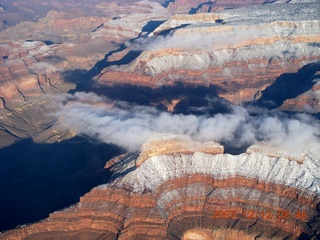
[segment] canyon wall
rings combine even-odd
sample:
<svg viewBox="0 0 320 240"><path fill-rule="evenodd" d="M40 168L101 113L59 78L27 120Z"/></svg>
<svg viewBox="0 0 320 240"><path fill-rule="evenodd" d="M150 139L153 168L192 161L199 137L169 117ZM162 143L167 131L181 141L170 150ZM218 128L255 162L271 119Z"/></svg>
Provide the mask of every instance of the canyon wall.
<svg viewBox="0 0 320 240"><path fill-rule="evenodd" d="M172 15L158 3L139 2L129 6L113 3L104 3L96 6L108 17L86 16L79 16L74 13L52 11L35 23L25 22L1 32L0 82L1 146L6 146L19 139L33 136L36 142L63 140L72 133L60 133L58 127L43 131L53 124L53 119L44 120L44 108L52 109L50 94L65 93L73 90L91 90L104 94L104 87L123 86L147 87L149 92L179 83L189 87L208 87L214 90L217 96L237 104L251 103L270 108L279 108L290 111L306 111L312 113L319 112L318 80L319 62L319 21L317 17L319 6L316 2L293 4L267 4L245 8L224 10L214 13ZM161 103L172 100L156 99ZM37 114L42 120L35 121ZM42 123L34 126L38 121ZM40 137L42 131L46 132Z"/></svg>
<svg viewBox="0 0 320 240"><path fill-rule="evenodd" d="M95 14L81 16L74 12L52 11L35 22L24 22L0 32L0 147L7 146L19 140L31 137L34 142L43 143L59 142L77 135L76 131L62 127L56 114L70 94L78 91L95 92L120 102L130 100L143 106L152 105L174 114L198 108L207 108L207 115L228 112L229 103L263 108L262 112L271 109L319 114L320 28L319 14L320 4L315 1L293 1L289 4L280 3L259 5L235 9L224 9L262 2L258 1L217 1L207 4L197 1L169 1L168 10L157 3L145 1L127 5L107 2L97 4ZM319 142L312 143L298 155L273 148L263 143L252 146L240 154L231 155L217 142L195 142L189 139L180 139L168 135L145 143L138 152L129 152L107 162L105 167L113 173L110 182L96 187L81 198L79 203L51 214L49 218L33 224L28 224L0 234L0 239L214 239L320 239L320 184L319 179L320 155ZM207 12L205 13L172 15L169 11L186 13ZM205 106L199 100L212 99L211 103ZM88 99L84 104L92 104Z"/></svg>
<svg viewBox="0 0 320 240"><path fill-rule="evenodd" d="M167 10L157 3L136 3L129 6L123 5L119 6L105 3L101 8L108 17L89 17L67 12L50 12L36 23L30 22L22 22L16 26L0 32L0 56L0 147L7 146L20 139L32 137L35 142L56 142L73 136L72 132L66 132L53 125L55 120L47 115L56 109L52 96L66 93L73 89L83 90L89 87L93 76L99 73L101 65L107 65L123 56L123 52L120 56L112 55L128 40L138 37L144 26L148 25L149 21L161 22L170 16Z"/></svg>
<svg viewBox="0 0 320 240"><path fill-rule="evenodd" d="M220 236L224 239L232 239L241 237L241 239L316 239L319 235L319 207L320 201L319 174L311 170L315 165L319 165L319 145L310 146L298 163L283 155L273 156L265 155L252 150L236 156L221 153L221 146L216 143L216 149L220 149L215 153L194 152L184 153L168 151L174 139L154 140L144 145L142 152L154 153L153 148L158 145L157 153L136 164L137 155L126 155L113 161L108 166L115 171L117 177L108 184L98 186L81 198L79 203L67 209L51 214L49 218L38 223L1 234L0 239L59 239L63 238L76 239L82 238L99 239L201 239L215 239ZM176 140L175 145L186 146L197 143Z"/></svg>
<svg viewBox="0 0 320 240"><path fill-rule="evenodd" d="M121 66L114 66L105 69L97 79L96 85L120 84L129 84L133 83L154 88L169 85L174 85L179 82L189 85L215 86L219 97L224 98L236 104L255 101L274 108L279 107L288 98L294 98L300 95L299 91L288 96L280 96L284 99L275 99L278 97L273 95L273 99L268 99L267 87L272 87L288 91L296 91L292 88L303 88L305 92L310 90L317 80L311 77L319 70L319 49L316 44L319 40L319 21L317 15L319 4L315 3L289 4L289 7L285 7L280 4L271 4L225 11L213 14L176 15L161 25L147 38L132 47L143 49L140 56L129 64ZM318 101L315 98L308 100L310 112L317 112ZM311 90L313 94L305 94L304 97L317 95L317 91ZM299 8L299 13L292 19L293 13ZM294 109L303 109L303 104Z"/></svg>

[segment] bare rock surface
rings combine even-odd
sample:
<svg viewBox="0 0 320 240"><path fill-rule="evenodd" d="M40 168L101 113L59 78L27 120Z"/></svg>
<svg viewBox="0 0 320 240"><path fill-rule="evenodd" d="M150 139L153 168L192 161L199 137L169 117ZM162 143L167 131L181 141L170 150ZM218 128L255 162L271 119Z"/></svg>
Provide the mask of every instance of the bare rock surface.
<svg viewBox="0 0 320 240"><path fill-rule="evenodd" d="M103 237L109 239L190 239L201 236L205 239L213 239L218 236L222 236L226 239L232 239L240 236L244 239L253 239L258 236L262 239L296 239L300 236L314 237L318 234L319 220L318 211L320 187L318 176L309 170L305 163L300 164L283 156L273 157L254 152L233 156L226 154L212 154L196 152L190 154L172 153L168 155L158 154L147 159L139 166L129 171L122 168L123 173L111 183L99 186L83 197L79 203L67 209L51 214L49 218L38 223L0 235L0 239L44 239L49 236L53 239L69 237L87 236L94 240ZM312 152L312 157L307 161L318 162L319 145L305 151ZM122 162L128 162L135 161L135 157L126 155ZM148 151L145 145L143 151ZM114 165L123 163L119 162Z"/></svg>
<svg viewBox="0 0 320 240"><path fill-rule="evenodd" d="M77 84L86 86L94 75L99 73L97 63L106 64L108 53L116 50L126 41L134 38L141 34L143 27L147 25L149 21L160 21L166 19L170 16L166 9L157 3L141 2L126 7L115 4L113 14L120 17L115 19L108 17L87 16L83 17L75 13L61 12L49 12L46 17L35 23L31 22L23 22L0 33L0 47L2 55L0 59L0 82L1 146L9 145L18 139L33 137L36 142L49 142L53 139L61 140L70 135L63 133L55 139L57 129L45 130L53 125L53 119L46 117L51 109L55 109L51 100L52 95L66 93L75 88ZM110 10L106 4L103 9L108 12ZM32 114L32 120L28 121Z"/></svg>
<svg viewBox="0 0 320 240"><path fill-rule="evenodd" d="M168 9L155 2L143 1L125 1L81 3L95 9L94 14L79 14L75 11L52 11L35 18L35 22L26 22L19 19L0 33L0 147L7 146L21 139L30 138L37 143L55 143L74 137L77 132L58 126L56 112L68 92L82 91L92 91L112 97L120 104L123 99L157 107L175 113L179 110L183 113L184 105L194 101L194 109L209 108L216 110L207 115L229 111L222 101L281 110L319 113L320 29L319 11L320 5L318 1L290 1L290 5L279 1L272 3L258 0L238 1L219 0L212 2L178 0L166 2ZM215 142L198 142L181 136L163 135L143 143L141 151L124 153L106 163L106 168L113 172L112 181L94 188L80 199L79 203L51 214L49 218L33 224L28 224L0 234L0 239L214 239L317 239L320 235L319 207L320 203L320 142L314 142L298 153L292 152L261 142L249 147L244 153L232 155L225 153L223 146ZM198 104L196 96L218 98L206 106ZM52 1L59 10L72 2ZM129 119L130 111L118 110L123 112L122 117ZM194 97L189 99L179 92L183 90ZM236 9L226 9L262 3L269 3ZM0 5L0 13L8 11L6 6ZM171 15L170 11L185 13L201 13ZM100 104L87 99L83 104ZM23 6L24 1L16 1L18 6ZM133 106L122 103L128 108Z"/></svg>
<svg viewBox="0 0 320 240"><path fill-rule="evenodd" d="M287 8L280 4L268 4L239 9L222 11L218 14L176 15L161 25L148 37L136 44L144 50L141 55L129 64L121 66L113 66L104 70L97 80L97 84L112 84L116 83L129 84L133 82L140 85L155 88L165 85L173 85L178 82L189 84L208 86L212 85L217 87L219 96L238 104L258 99L267 87L274 84L283 73L292 73L292 78L286 79L287 83L307 65L314 66L302 74L307 79L299 81L311 86L307 80L319 69L319 49L316 43L319 39L318 3L302 3L300 4L289 4ZM174 31L170 35L161 36L170 30ZM226 24L216 23L217 20L223 20ZM263 97L260 101L267 101Z"/></svg>

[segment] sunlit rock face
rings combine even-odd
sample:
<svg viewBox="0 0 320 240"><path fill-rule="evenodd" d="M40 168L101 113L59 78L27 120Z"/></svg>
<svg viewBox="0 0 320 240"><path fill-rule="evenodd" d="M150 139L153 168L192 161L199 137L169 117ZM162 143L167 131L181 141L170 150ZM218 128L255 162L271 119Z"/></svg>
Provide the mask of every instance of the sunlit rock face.
<svg viewBox="0 0 320 240"><path fill-rule="evenodd" d="M263 1L216 1L211 5L196 1L187 8L181 7L186 1L168 2L168 9L156 3L145 1L129 5L105 2L94 7L104 16L80 16L66 12L50 12L36 23L24 22L0 33L0 147L9 145L20 139L31 137L35 142L44 143L59 142L77 135L72 129L60 128L56 121L61 119L54 114L69 91L92 91L122 100L127 95L143 99L142 104L155 106L159 103L163 104L165 109L175 114L183 111L188 102L187 96L180 94L179 90L189 87L186 92L190 94L198 87L205 89L203 96L221 98L204 107L213 108L221 102L221 109L226 111L227 102L274 109L319 113L319 101L320 41L319 3L315 1L293 1L288 5L280 3L218 11L214 8L231 8ZM293 152L260 142L237 155L231 155L222 144L214 142L197 142L189 138L166 134L144 143L139 152L123 154L107 162L105 167L113 172L110 182L96 187L81 198L79 203L68 208L52 213L47 219L0 234L0 239L201 239L320 239L319 225L320 199L320 151L318 141L299 152ZM171 15L172 12L215 12L209 13ZM83 104L101 104L89 100ZM179 93L165 95L171 91ZM126 90L121 92L119 86Z"/></svg>
<svg viewBox="0 0 320 240"><path fill-rule="evenodd" d="M78 87L85 89L89 87L91 79L99 72L99 65L109 64L122 58L125 54L121 53L117 56L110 54L119 48L128 40L138 37L143 31L143 27L150 21L161 22L170 17L167 10L157 3L146 2L127 5L112 5L112 14L107 14L111 11L107 3L98 7L109 17L87 16L81 16L72 12L50 12L36 23L30 22L23 22L0 33L0 73L0 147L8 146L18 139L32 137L35 142L54 142L73 137L72 133L63 131L52 126L55 120L47 115L56 109L55 103L52 99L53 95L60 95Z"/></svg>
<svg viewBox="0 0 320 240"><path fill-rule="evenodd" d="M149 2L139 2L129 5L105 2L94 7L104 14L102 18L95 14L80 16L74 12L63 12L51 11L37 22L24 22L0 32L0 49L2 54L0 58L0 108L1 128L0 146L6 146L21 138L33 136L36 142L48 142L59 141L71 136L71 133L63 133L58 129L46 130L54 121L43 116L47 110L54 108L48 95L65 93L75 88L86 91L92 89L105 95L104 86L129 84L138 87L149 87L155 89L180 83L193 87L199 86L212 87L214 94L237 104L252 102L271 108L280 108L287 111L319 112L318 74L319 68L319 21L317 17L319 6L318 2L283 4L268 4L246 8L225 10L217 13L185 14L172 16L167 9L157 3ZM41 131L47 131L43 136L38 136ZM169 98L170 110L174 111ZM38 112L31 116L27 112ZM34 121L34 116L38 117L42 119ZM115 95L122 95L114 91Z"/></svg>
<svg viewBox="0 0 320 240"><path fill-rule="evenodd" d="M304 150L304 158L299 162L290 160L290 156L281 155L271 156L252 151L235 156L222 153L223 147L215 144L216 153L206 153L202 151L184 153L168 151L167 145L180 145L180 150L185 146L194 145L195 149L199 150L200 143L182 140L173 136L171 139L155 139L145 144L140 154L128 154L110 161L107 167L114 169L114 180L108 184L96 187L82 198L79 203L67 209L51 214L49 218L38 223L2 234L1 239L48 239L74 238L85 236L91 239L237 239L285 239L309 239L319 237L319 203L320 199L319 176L311 167L319 164L320 147L316 145ZM156 153L153 149L153 143L161 147ZM150 152L152 156L146 158L145 152ZM144 162L136 160L143 156Z"/></svg>
<svg viewBox="0 0 320 240"><path fill-rule="evenodd" d="M224 11L214 14L176 15L161 25L147 38L133 45L133 48L139 48L143 50L142 54L128 65L106 68L102 74L97 80L97 85L117 83L133 83L154 88L166 85L173 85L178 82L193 85L215 86L219 96L237 104L253 101L258 101L263 105L275 108L280 106L287 99L294 98L303 93L290 88L306 89L302 92L313 91L309 95L317 95L316 86L312 77L319 69L319 48L317 44L319 37L318 3L307 3L283 5L278 3ZM269 97L274 88L281 89L287 89L288 96L281 95ZM317 101L309 103L311 111L317 112ZM285 109L290 109L288 101ZM290 17L295 11L294 18ZM170 30L175 31L167 35Z"/></svg>
<svg viewBox="0 0 320 240"><path fill-rule="evenodd" d="M226 9L231 8L237 8L250 5L258 5L269 1L259 0L244 0L240 1L226 0L221 0L209 1L205 2L200 0L194 0L190 1L186 0L175 0L169 2L168 7L169 10L176 13L187 13L208 12L214 12L218 10Z"/></svg>

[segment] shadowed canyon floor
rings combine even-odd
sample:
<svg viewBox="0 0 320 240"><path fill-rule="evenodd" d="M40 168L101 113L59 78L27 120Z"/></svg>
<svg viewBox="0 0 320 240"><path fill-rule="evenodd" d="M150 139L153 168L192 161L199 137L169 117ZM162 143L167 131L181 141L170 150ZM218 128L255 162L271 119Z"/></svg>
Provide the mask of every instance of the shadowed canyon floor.
<svg viewBox="0 0 320 240"><path fill-rule="evenodd" d="M1 231L27 223L38 221L46 217L55 210L64 208L79 201L79 198L93 187L106 182L111 174L108 170L104 169L105 162L120 151L113 147L100 144L89 143L87 139L75 138L74 139L54 144L39 144L33 143L30 139L20 141L6 148L0 149L0 154L3 160L0 162L1 180L1 198L0 202L1 210L0 223Z"/></svg>
<svg viewBox="0 0 320 240"><path fill-rule="evenodd" d="M49 2L0 0L0 232L0 239L186 239L320 239L320 47L320 3L316 0L267 1L261 0L235 1L224 0L206 1L199 0L141 1L57 1Z"/></svg>

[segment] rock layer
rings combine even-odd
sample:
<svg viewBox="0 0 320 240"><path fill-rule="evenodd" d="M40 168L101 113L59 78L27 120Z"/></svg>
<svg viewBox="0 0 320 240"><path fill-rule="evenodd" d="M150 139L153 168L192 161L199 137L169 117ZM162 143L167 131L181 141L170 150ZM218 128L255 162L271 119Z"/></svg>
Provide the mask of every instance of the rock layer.
<svg viewBox="0 0 320 240"><path fill-rule="evenodd" d="M320 4L314 3L292 4L280 10L282 4L273 4L233 10L223 11L218 14L203 14L175 16L157 28L142 47L145 51L136 59L129 64L123 66L106 68L98 78L97 85L124 84L133 83L154 88L165 85L173 85L177 82L193 85L215 86L219 96L238 104L258 99L266 88L275 83L282 74L289 73L296 73L306 65L316 63L316 67L304 75L308 79L319 69L318 62L320 53L316 43L319 39L319 21L316 13L313 9L318 9ZM171 35L161 36L170 30L176 30ZM295 20L290 16L299 8L299 13L295 14ZM226 24L216 23L218 17ZM286 79L289 83L292 79Z"/></svg>
<svg viewBox="0 0 320 240"><path fill-rule="evenodd" d="M173 12L178 13L186 13L207 12L216 12L214 11L230 8L237 8L250 5L258 5L269 1L261 0L244 0L240 1L224 0L220 0L208 1L206 2L202 0L194 0L190 1L186 0L175 0L171 2L170 2L168 6L168 9Z"/></svg>
<svg viewBox="0 0 320 240"><path fill-rule="evenodd" d="M144 27L152 20L157 22L168 18L170 15L167 10L157 3L149 3L141 2L128 6L113 6L113 13L117 19L109 17L79 17L76 13L60 12L51 12L37 23L25 22L0 33L0 49L1 53L0 64L0 147L6 146L21 138L32 137L37 142L51 142L55 140L60 141L73 135L67 134L56 127L50 128L54 123L54 119L48 117L48 112L53 111L55 107L52 101L52 95L66 93L73 88L87 88L90 84L92 77L99 73L100 65L108 65L108 53L117 52L119 47L126 41L136 37L142 33ZM111 11L108 7L104 11Z"/></svg>
<svg viewBox="0 0 320 240"><path fill-rule="evenodd" d="M223 236L225 240L240 236L244 239L285 239L296 239L302 236L312 238L319 237L319 218L320 186L319 178L309 171L305 164L299 164L284 157L272 157L253 152L234 156L226 154L210 154L197 152L186 155L177 152L169 155L162 155L160 150L159 155L153 156L147 159L136 168L132 168L135 159L128 155L121 161L114 162L116 169L120 169L119 176L111 183L97 187L80 199L80 203L64 210L51 214L49 218L41 222L5 233L0 235L0 239L57 239L66 238L75 239L81 237L96 239L199 239L199 234L205 239L213 239L218 236ZM307 152L319 154L319 146L312 146ZM313 156L305 161L319 162L319 157ZM121 169L115 165L122 165L127 162Z"/></svg>
<svg viewBox="0 0 320 240"><path fill-rule="evenodd" d="M28 31L19 40L12 28L1 33L0 98L0 146L7 145L18 139L31 137L38 142L56 142L74 136L73 131L61 131L52 118L42 118L55 109L51 94L64 93L73 88L88 90L93 83L93 89L103 91L104 86L127 84L135 86L146 86L154 89L179 83L192 86L214 86L218 96L235 103L253 102L272 108L279 107L286 110L300 110L306 107L313 113L318 112L318 86L317 73L319 66L319 6L318 2L287 5L268 5L224 11L213 14L178 15L161 24L171 16L160 4L141 2L133 5L129 10L115 4L104 3L97 6L102 12L112 6L118 11L113 18L78 18L70 19L63 13L52 12L37 23L23 23L14 29L19 29L24 26L41 30L31 35ZM216 143L198 143L178 138L152 141L144 145L140 153L126 154L110 161L106 166L114 171L113 181L95 188L83 197L78 204L52 214L43 221L0 234L0 239L186 239L198 238L211 239L217 237L259 239L298 239L319 238L320 175L319 144L311 146L301 156L278 151L259 145L250 147L247 152L236 156L223 153L223 147ZM299 75L305 76L302 83L287 89L301 89L291 94L282 96L280 100L274 98L273 90L280 84L284 90L288 86L287 82ZM161 100L172 112L181 98ZM59 25L51 39L46 39L48 32L42 33L50 24ZM72 29L68 24L88 21L92 24ZM66 35L60 32L63 25Z"/></svg>

